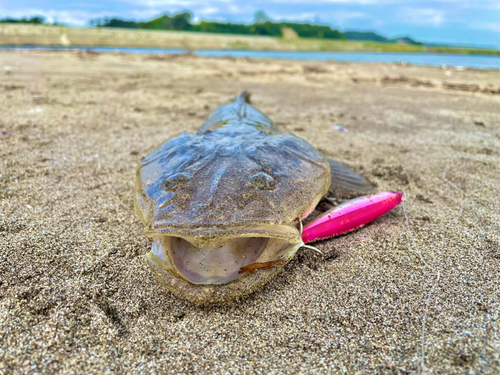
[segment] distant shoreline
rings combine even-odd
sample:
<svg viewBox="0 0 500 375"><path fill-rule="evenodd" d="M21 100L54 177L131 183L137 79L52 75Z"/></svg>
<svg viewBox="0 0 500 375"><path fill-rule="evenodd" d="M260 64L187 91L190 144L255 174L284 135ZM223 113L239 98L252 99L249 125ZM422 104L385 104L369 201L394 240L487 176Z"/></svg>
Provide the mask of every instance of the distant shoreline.
<svg viewBox="0 0 500 375"><path fill-rule="evenodd" d="M110 47L161 48L169 49L208 50L247 50L264 51L268 50L279 51L304 51L383 52L420 53L441 53L464 54L496 55L500 56L500 50L492 49L442 47L355 41L296 38L289 39L260 36L198 33L173 31L134 30L111 28L75 28L59 26L50 26L23 24L0 24L0 46L51 46Z"/></svg>

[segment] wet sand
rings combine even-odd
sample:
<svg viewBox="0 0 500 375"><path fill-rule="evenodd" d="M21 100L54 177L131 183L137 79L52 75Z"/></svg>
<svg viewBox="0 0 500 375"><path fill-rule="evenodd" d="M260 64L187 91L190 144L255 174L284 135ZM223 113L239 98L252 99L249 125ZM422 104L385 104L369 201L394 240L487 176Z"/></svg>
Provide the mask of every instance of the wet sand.
<svg viewBox="0 0 500 375"><path fill-rule="evenodd" d="M500 205L499 201L500 111L500 71L418 67L393 64L318 63L241 59L210 59L186 55L172 57L74 52L0 52L0 373L208 373L421 373L423 336L426 370L430 373L500 373ZM377 190L404 190L416 249L412 249L401 206L363 229L316 244L325 254L324 258L302 250L277 278L247 298L221 306L196 307L172 295L155 280L143 259L151 245L132 209L134 171L140 159L170 137L185 130L194 131L212 110L243 90L251 91L253 103L285 129L307 140L331 158L347 164L377 185ZM334 130L334 125L344 126L349 132Z"/></svg>

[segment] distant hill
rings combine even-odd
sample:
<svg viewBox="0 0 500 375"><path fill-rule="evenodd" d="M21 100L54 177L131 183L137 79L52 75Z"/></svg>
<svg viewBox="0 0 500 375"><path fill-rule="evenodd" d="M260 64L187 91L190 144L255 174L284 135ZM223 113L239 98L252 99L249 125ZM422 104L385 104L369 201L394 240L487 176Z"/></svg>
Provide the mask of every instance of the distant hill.
<svg viewBox="0 0 500 375"><path fill-rule="evenodd" d="M348 40L357 41L369 41L383 43L397 43L413 45L422 45L422 43L415 40L409 37L400 37L391 39L371 31L362 32L358 31L347 31L343 33Z"/></svg>
<svg viewBox="0 0 500 375"><path fill-rule="evenodd" d="M344 34L348 40L359 41L370 41L377 42L386 43L390 40L389 39L374 32L369 32L349 31L345 31Z"/></svg>
<svg viewBox="0 0 500 375"><path fill-rule="evenodd" d="M92 20L90 25L100 27L112 27L146 29L163 30L172 30L228 34L251 35L264 35L278 37L283 37L283 29L292 30L298 36L304 38L330 39L360 41L367 41L394 44L423 45L421 43L409 37L401 37L391 39L371 31L352 31L342 32L325 25L294 22L275 22L271 20L261 12L254 23L249 25L247 24L227 23L208 21L201 21L198 23L190 23L193 17L190 12L183 12L171 15L166 13L153 19L146 21L140 21L124 20L117 18L108 18Z"/></svg>
<svg viewBox="0 0 500 375"><path fill-rule="evenodd" d="M334 29L327 25L323 25L294 22L275 22L267 18L262 18L251 24L226 23L209 21L201 21L198 23L191 23L192 18L192 14L188 12L183 12L172 15L165 14L147 21L141 21L125 20L117 18L109 18L90 20L89 25L97 27L112 27L142 29L163 30L170 30L211 33L243 35L255 35L279 37L283 37L283 29L291 29L298 36L302 38L333 39L342 40L346 39L341 31Z"/></svg>
<svg viewBox="0 0 500 375"><path fill-rule="evenodd" d="M257 12L254 23L248 24L215 22L203 20L197 23L192 23L193 16L191 12L187 11L170 15L166 13L147 21L139 21L108 17L89 21L89 25L95 27L161 30L170 30L240 35L255 35L290 38L290 35L306 38L376 42L381 43L414 45L419 46L424 44L409 37L388 38L373 31L350 31L342 32L327 25L296 22L274 22L262 12ZM11 18L0 19L0 23L19 23L42 24L48 25L44 17L39 16L35 17L17 19Z"/></svg>

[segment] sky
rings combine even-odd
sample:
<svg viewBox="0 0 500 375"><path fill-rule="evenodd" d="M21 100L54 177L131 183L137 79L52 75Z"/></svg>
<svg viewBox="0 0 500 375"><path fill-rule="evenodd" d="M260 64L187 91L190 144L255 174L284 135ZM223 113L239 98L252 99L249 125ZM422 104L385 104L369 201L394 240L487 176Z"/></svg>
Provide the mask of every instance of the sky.
<svg viewBox="0 0 500 375"><path fill-rule="evenodd" d="M256 11L262 10L273 20L281 20L324 23L343 31L350 30L375 31L388 37L409 36L421 41L454 44L500 47L500 0L315 0L311 1L303 0L135 0L36 0L0 0L0 18L40 15L45 16L51 22L55 21L74 26L85 26L89 19L107 17L116 17L128 19L146 20L167 12L172 13L189 9L195 15L195 21L202 19L229 22L252 22Z"/></svg>

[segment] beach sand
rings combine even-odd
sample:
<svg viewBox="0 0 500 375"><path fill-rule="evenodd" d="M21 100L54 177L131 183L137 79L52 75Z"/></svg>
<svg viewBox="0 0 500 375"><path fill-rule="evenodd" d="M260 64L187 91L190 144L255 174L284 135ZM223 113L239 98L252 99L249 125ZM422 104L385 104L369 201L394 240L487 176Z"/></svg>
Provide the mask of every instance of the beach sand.
<svg viewBox="0 0 500 375"><path fill-rule="evenodd" d="M182 56L154 56L81 52L1 52L0 60L0 373L8 373L287 373L421 373L423 343L427 373L500 373L500 205L499 201L500 109L500 71L421 67L398 64L323 63ZM324 258L303 249L284 271L263 288L241 300L221 306L197 307L172 295L155 280L144 259L151 245L133 211L133 186L137 162L169 138L185 130L194 131L214 109L243 90L251 91L253 103L283 128L303 138L330 157L345 163L384 190L404 190L416 248L412 248L402 206L360 230L315 244L326 254ZM349 132L335 131L334 125L344 126Z"/></svg>

